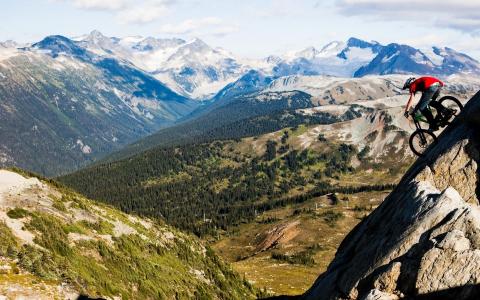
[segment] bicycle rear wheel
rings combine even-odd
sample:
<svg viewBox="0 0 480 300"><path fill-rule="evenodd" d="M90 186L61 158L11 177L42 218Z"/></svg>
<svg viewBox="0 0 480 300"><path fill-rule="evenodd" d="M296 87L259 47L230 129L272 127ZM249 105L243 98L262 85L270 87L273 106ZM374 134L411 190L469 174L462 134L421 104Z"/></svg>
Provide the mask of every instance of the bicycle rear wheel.
<svg viewBox="0 0 480 300"><path fill-rule="evenodd" d="M411 136L409 142L411 150L418 156L423 156L423 154L427 148L431 145L436 143L437 139L436 135L432 132L428 130L423 129L419 129L414 132Z"/></svg>
<svg viewBox="0 0 480 300"><path fill-rule="evenodd" d="M450 124L460 113L463 108L463 106L461 102L456 98L452 96L445 96L438 100L438 101L443 107L447 109L448 110L444 113L442 113L443 116L448 118L447 119L442 121L446 124ZM448 115L445 115L445 113L448 113Z"/></svg>

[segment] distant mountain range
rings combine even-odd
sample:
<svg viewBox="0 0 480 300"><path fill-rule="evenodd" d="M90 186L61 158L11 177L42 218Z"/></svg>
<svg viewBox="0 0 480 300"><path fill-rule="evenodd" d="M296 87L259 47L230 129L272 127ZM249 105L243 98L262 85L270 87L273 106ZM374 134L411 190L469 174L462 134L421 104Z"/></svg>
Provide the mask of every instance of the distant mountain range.
<svg viewBox="0 0 480 300"><path fill-rule="evenodd" d="M76 47L65 49L51 49L55 53L72 54L77 56L86 51L97 56L126 62L151 75L177 93L185 97L198 100L210 99L228 84L234 82L251 70L257 70L268 76L278 77L293 75L328 75L342 77L361 77L367 75L408 74L433 74L443 76L460 73L480 74L480 63L467 55L446 47L433 47L426 49L419 49L406 45L394 43L383 45L375 41L369 42L352 37L345 42L332 41L320 49L309 47L303 50L278 56L269 56L264 59L247 59L241 58L221 48L214 48L199 39L188 41L176 38L168 39L138 36L121 38L105 36L96 30L89 34L69 39L70 44ZM48 49L48 41L54 37L48 37L43 41L36 44ZM1 44L5 47L16 47L16 43L11 41Z"/></svg>
<svg viewBox="0 0 480 300"><path fill-rule="evenodd" d="M91 34L75 39L82 47L100 55L123 59L130 62L139 68L151 74L174 91L186 97L199 100L208 99L215 95L225 86L237 80L251 70L262 72L266 76L277 77L293 75L327 75L343 77L361 77L367 75L408 74L424 74L449 75L459 73L467 73L480 74L480 63L473 58L449 48L434 47L422 50L410 46L393 43L388 45L351 38L344 42L335 41L326 45L319 50L313 47L280 56L270 56L264 59L242 59L221 48L213 48L198 39L187 41L180 39L164 39L136 37L117 38L105 36L94 30Z"/></svg>
<svg viewBox="0 0 480 300"><path fill-rule="evenodd" d="M231 122L240 122L244 118L256 118L288 109L306 108L326 104L334 104L350 94L322 86L327 82L343 77L347 80L368 75L405 74L434 74L445 78L453 74L472 77L480 75L480 63L473 58L449 48L434 47L424 50L398 44L383 45L352 38L345 42L332 42L319 49L313 47L280 56L270 56L264 59L241 59L221 48L213 48L200 40L165 39L136 37L106 37L96 30L87 35L73 38L55 35L49 36L36 43L20 45L13 41L0 42L0 116L2 120L0 127L0 166L15 165L49 175L63 173L80 167L157 131L163 127L196 119L195 128L201 127L200 120L206 120L202 135L208 127L212 131L220 124L231 126ZM353 95L369 93L367 88L361 91L353 84ZM384 91L396 90L387 86ZM207 121L208 116L217 119Z"/></svg>
<svg viewBox="0 0 480 300"><path fill-rule="evenodd" d="M56 174L78 168L84 164L149 134L165 126L190 113L197 107L198 103L175 93L151 75L135 67L130 62L100 56L83 48L71 40L61 36L50 36L35 44L17 49L11 47L0 49L0 135L2 142L0 146L0 165L16 165L48 175Z"/></svg>

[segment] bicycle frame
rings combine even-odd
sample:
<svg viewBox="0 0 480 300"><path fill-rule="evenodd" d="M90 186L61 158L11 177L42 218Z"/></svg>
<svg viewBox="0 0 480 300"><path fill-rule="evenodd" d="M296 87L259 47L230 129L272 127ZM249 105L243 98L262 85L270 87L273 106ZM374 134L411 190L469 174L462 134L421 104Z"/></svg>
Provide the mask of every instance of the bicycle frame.
<svg viewBox="0 0 480 300"><path fill-rule="evenodd" d="M423 134L420 122L423 122L428 123L428 122L422 115L418 115L418 114L416 115L412 115L413 120L415 125L417 129L420 133L420 136L422 144L426 144L427 142L427 141L424 134Z"/></svg>

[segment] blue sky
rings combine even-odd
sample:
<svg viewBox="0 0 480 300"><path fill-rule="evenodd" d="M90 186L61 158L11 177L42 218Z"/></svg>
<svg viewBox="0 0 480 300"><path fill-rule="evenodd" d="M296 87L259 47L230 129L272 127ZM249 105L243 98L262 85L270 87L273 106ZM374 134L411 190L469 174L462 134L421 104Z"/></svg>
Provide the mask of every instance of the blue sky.
<svg viewBox="0 0 480 300"><path fill-rule="evenodd" d="M11 39L22 42L38 41L46 35L55 34L78 36L96 29L109 36L121 36L136 35L162 37L200 38L213 46L219 46L239 55L247 57L261 57L312 46L319 47L333 40L344 40L352 36L383 43L396 42L405 43L420 47L432 45L448 46L480 59L480 19L478 15L480 0L425 0L421 1L405 0L253 0L101 0L0 0L1 6L0 40Z"/></svg>

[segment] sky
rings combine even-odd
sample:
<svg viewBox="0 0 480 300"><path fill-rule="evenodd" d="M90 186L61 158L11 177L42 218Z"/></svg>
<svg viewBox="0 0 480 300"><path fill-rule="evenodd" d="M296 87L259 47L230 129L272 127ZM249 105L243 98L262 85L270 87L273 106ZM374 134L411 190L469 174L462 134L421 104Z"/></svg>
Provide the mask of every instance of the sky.
<svg viewBox="0 0 480 300"><path fill-rule="evenodd" d="M212 46L221 47L243 57L259 58L274 54L278 55L312 46L319 48L331 41L338 40L343 41L351 37L377 41L383 44L394 42L407 44L421 48L433 45L448 46L480 60L480 0L424 0L420 1L404 0L201 0L0 0L0 41L9 39L21 42L36 42L49 35L59 34L71 37L82 35L96 29L108 36L124 37L135 35L161 37L200 38Z"/></svg>

